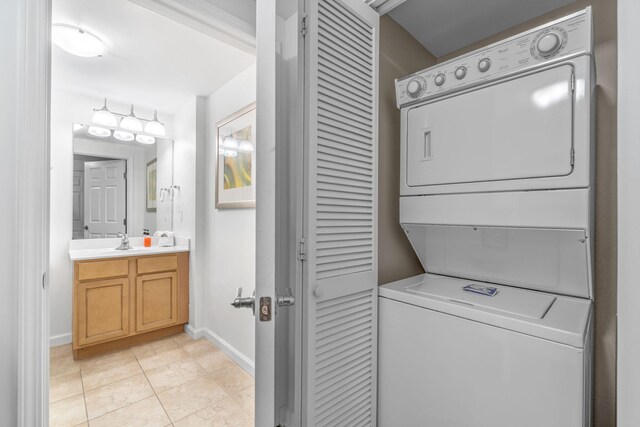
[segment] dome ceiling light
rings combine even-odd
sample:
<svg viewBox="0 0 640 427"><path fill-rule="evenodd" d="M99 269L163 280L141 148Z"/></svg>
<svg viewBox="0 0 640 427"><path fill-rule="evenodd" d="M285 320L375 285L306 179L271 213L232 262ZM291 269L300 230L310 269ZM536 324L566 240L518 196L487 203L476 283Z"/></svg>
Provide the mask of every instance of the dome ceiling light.
<svg viewBox="0 0 640 427"><path fill-rule="evenodd" d="M154 113L154 119L146 124L144 130L147 133L156 136L165 136L165 128L164 124L159 121L157 115L157 109Z"/></svg>
<svg viewBox="0 0 640 427"><path fill-rule="evenodd" d="M122 118L120 122L120 126L121 128L135 132L139 132L143 130L143 127L141 122L136 116L134 112L134 107L135 106L131 105L131 109L129 115Z"/></svg>
<svg viewBox="0 0 640 427"><path fill-rule="evenodd" d="M114 114L108 109L107 104L107 99L105 98L104 106L100 109L94 109L94 112L92 118L93 123L105 126L115 127L117 124L117 120Z"/></svg>
<svg viewBox="0 0 640 427"><path fill-rule="evenodd" d="M106 46L104 42L95 35L79 27L66 24L53 24L51 37L54 44L67 52L76 56L88 58L93 57L99 57L103 56L106 50Z"/></svg>

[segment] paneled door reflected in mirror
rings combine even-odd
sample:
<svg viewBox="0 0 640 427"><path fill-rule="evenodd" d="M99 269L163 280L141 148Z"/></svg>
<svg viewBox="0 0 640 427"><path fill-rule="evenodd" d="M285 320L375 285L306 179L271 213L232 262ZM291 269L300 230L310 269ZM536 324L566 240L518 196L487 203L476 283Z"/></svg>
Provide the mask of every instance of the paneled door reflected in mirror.
<svg viewBox="0 0 640 427"><path fill-rule="evenodd" d="M73 219L73 239L84 239L117 237L118 233L140 236L145 228L153 234L156 230L171 231L172 227L173 196L172 192L173 160L173 140L156 138L154 144L145 144L135 141L122 141L111 135L97 136L89 132L89 127L81 124L73 124Z"/></svg>

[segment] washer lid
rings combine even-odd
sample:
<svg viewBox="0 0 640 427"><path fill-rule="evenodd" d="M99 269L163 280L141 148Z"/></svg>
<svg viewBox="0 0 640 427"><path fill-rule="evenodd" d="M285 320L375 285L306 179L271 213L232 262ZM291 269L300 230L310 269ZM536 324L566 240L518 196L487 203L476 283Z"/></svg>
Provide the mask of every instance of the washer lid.
<svg viewBox="0 0 640 427"><path fill-rule="evenodd" d="M512 287L435 276L429 280L407 287L407 291L419 294L444 298L450 301L514 315L536 319L542 319L556 299L553 295L529 291Z"/></svg>
<svg viewBox="0 0 640 427"><path fill-rule="evenodd" d="M379 297L396 301L483 323L579 348L584 348L590 323L592 302L588 299L549 294L506 286L428 274L423 274L384 285L379 287ZM468 295L462 288L472 283L496 288L497 292L494 297L479 295ZM412 327L426 327L430 326L420 324Z"/></svg>
<svg viewBox="0 0 640 427"><path fill-rule="evenodd" d="M432 274L421 274L416 276L383 285L378 288L378 294L381 299L388 299L428 309L497 327L579 348L584 348L591 318L591 300L558 295L554 295L488 283L474 283L497 288L498 292L495 297L485 297L479 294L477 299L472 297L460 298L461 287L469 285L469 280L439 276ZM414 325L423 328L431 325Z"/></svg>
<svg viewBox="0 0 640 427"><path fill-rule="evenodd" d="M500 284L564 295L590 298L590 263L588 253L589 245L585 229L566 229L468 226L419 224L402 222L403 227L425 270L430 273Z"/></svg>

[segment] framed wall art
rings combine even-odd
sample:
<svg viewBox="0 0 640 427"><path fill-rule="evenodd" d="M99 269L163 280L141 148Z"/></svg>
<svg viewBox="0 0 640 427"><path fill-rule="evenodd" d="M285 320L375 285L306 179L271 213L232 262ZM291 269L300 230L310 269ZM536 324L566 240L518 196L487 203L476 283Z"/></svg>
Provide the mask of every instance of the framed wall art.
<svg viewBox="0 0 640 427"><path fill-rule="evenodd" d="M255 181L256 175L255 171L256 117L256 106L255 102L217 123L216 142L217 149L216 168L216 209L249 208L255 207Z"/></svg>

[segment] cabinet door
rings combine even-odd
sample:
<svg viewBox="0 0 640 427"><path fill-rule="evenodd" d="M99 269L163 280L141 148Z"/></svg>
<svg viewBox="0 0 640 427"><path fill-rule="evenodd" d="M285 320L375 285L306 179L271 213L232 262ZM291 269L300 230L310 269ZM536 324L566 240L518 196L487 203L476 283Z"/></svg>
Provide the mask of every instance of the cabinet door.
<svg viewBox="0 0 640 427"><path fill-rule="evenodd" d="M78 345L81 346L120 338L129 334L129 278L119 278L81 283L77 286L77 316Z"/></svg>
<svg viewBox="0 0 640 427"><path fill-rule="evenodd" d="M178 284L176 272L168 272L164 273L152 274L138 276L136 280L136 332L142 332L173 325L178 323Z"/></svg>

